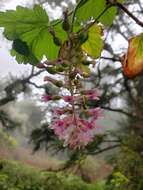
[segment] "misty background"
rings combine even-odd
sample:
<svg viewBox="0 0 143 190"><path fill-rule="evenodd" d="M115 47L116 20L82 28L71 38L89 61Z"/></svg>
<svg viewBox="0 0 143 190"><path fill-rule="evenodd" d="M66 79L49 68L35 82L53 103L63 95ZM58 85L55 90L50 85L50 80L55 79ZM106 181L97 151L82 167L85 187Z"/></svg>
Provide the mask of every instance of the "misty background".
<svg viewBox="0 0 143 190"><path fill-rule="evenodd" d="M66 157L66 154L61 153L54 157L50 152L46 152L42 150L33 155L33 145L29 143L29 137L32 130L40 127L41 123L46 120L47 107L50 105L46 104L42 104L41 97L45 90L40 90L30 85L29 91L25 93L21 93L17 95L17 100L9 103L2 107L3 110L7 112L14 121L17 121L22 124L14 130L9 133L16 141L16 147L14 151L11 149L1 149L1 155L4 157L10 157L14 159L21 160L27 163L35 165L41 168L49 167L58 167L58 163L63 161ZM3 30L1 28L0 41L0 70L1 84L0 82L1 97L4 97L3 91L6 84L10 84L13 79L16 79L22 76L23 77L30 74L32 69L30 65L20 65L16 62L14 57L11 57L9 51L11 47L11 43L5 39L4 39L2 34ZM98 128L97 133L101 133L112 130L115 131L125 126L121 126L121 122L126 122L127 118L124 114L107 110L105 110L103 116L98 123L100 127ZM45 3L44 5L50 17L50 19L57 18L62 15L62 9L67 7L67 2L72 8L76 0L63 2L61 1L52 1L48 0L49 3ZM128 45L127 40L128 37L124 36L124 32L113 35L109 34L107 42L112 45L115 54L123 54L126 50ZM38 1L19 0L10 0L4 1L4 0L0 2L0 7L1 11L9 9L15 9L17 5L32 7L31 6ZM126 105L120 97L110 102L115 107L121 108ZM33 82L41 86L44 84L43 79L44 74L32 79ZM140 33L141 29L137 26L133 25L132 29L136 34ZM114 87L114 89L117 95L121 88L120 84L118 86ZM115 67L119 68L121 67L121 63L117 62ZM103 51L103 55L106 56L111 55L108 53ZM110 77L113 85L115 81ZM124 25L122 28L123 31L126 29ZM104 83L106 82L107 78L105 78L103 82ZM120 73L118 79L122 78ZM44 1L39 1L42 5ZM102 166L102 156L100 160ZM97 174L100 169L96 171L96 175ZM131 36L132 32L128 35ZM5 147L5 142L3 146Z"/></svg>

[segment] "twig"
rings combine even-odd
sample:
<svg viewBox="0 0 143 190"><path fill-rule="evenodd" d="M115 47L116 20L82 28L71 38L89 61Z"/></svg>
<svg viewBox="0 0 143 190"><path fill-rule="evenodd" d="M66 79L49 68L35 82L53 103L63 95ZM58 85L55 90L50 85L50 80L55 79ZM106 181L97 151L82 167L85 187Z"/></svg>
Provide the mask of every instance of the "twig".
<svg viewBox="0 0 143 190"><path fill-rule="evenodd" d="M124 111L121 109L117 108L113 108L105 106L102 106L100 107L106 110L117 112L118 112L127 116L130 117L141 120L143 120L143 118L141 118L131 113Z"/></svg>
<svg viewBox="0 0 143 190"><path fill-rule="evenodd" d="M90 155L96 155L104 152L110 150L117 148L121 146L121 144L117 144L110 146L99 150L94 152L90 152ZM88 152L88 154L89 154L89 153Z"/></svg>
<svg viewBox="0 0 143 190"><path fill-rule="evenodd" d="M34 73L34 68L36 68L32 65L31 71L31 75L35 74Z"/></svg>
<svg viewBox="0 0 143 190"><path fill-rule="evenodd" d="M0 106L3 106L9 102L16 100L15 99L15 97L13 96L9 96L7 97L6 97L2 99L0 99Z"/></svg>
<svg viewBox="0 0 143 190"><path fill-rule="evenodd" d="M26 83L28 81L32 78L37 76L46 70L44 69L41 70L34 73L32 73L27 77L23 79L21 80Z"/></svg>
<svg viewBox="0 0 143 190"><path fill-rule="evenodd" d="M95 23L99 22L98 21L101 17L102 16L106 13L107 10L113 6L114 5L109 5L96 17L97 18L93 20L95 21L88 23L90 24L87 24L85 28L81 29L78 33L82 31L86 32L87 31L91 28L89 27L92 27Z"/></svg>
<svg viewBox="0 0 143 190"><path fill-rule="evenodd" d="M121 62L120 58L116 58L112 57L101 56L100 59L111 60L112 61Z"/></svg>
<svg viewBox="0 0 143 190"><path fill-rule="evenodd" d="M112 4L111 0L108 0L109 2L112 6L116 6L125 12L129 17L133 19L136 23L137 24L142 27L143 27L143 22L142 22L135 16L122 4L116 1L113 3Z"/></svg>
<svg viewBox="0 0 143 190"><path fill-rule="evenodd" d="M35 82L28 81L27 83L35 87L36 88L40 89L44 89L46 88L42 85L40 86L34 83Z"/></svg>

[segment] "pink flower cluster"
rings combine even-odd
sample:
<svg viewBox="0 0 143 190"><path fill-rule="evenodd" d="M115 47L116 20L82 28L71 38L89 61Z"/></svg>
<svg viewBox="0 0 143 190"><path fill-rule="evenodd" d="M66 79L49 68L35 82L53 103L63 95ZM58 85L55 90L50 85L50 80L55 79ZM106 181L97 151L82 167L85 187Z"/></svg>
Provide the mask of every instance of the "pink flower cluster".
<svg viewBox="0 0 143 190"><path fill-rule="evenodd" d="M93 140L97 126L96 121L102 114L102 112L100 108L96 108L91 110L90 109L89 115L90 115L88 120L82 118L78 115L70 114L62 118L55 118L49 127L54 130L55 134L59 137L59 139L64 141L64 146L68 145L71 149L75 149L84 147Z"/></svg>
<svg viewBox="0 0 143 190"><path fill-rule="evenodd" d="M89 91L84 91L80 94L82 95L72 96L65 96L61 97L64 101L69 103L69 106L66 106L62 108L57 108L53 111L53 115L51 123L49 127L49 128L53 129L55 133L59 138L59 139L63 141L65 146L69 146L69 148L73 149L82 148L86 146L89 143L93 141L95 134L95 132L98 126L97 124L97 120L101 115L102 117L102 112L101 108L97 107L92 109L88 108L86 109L82 107L83 101L82 103L83 97L87 99L88 100L98 100L100 95L98 91L96 90L91 90ZM46 96L42 99L44 99L46 103L47 101L52 100L52 97L44 95ZM78 104L78 108L77 108L73 110L73 104L75 104L79 103L80 102L80 104Z"/></svg>

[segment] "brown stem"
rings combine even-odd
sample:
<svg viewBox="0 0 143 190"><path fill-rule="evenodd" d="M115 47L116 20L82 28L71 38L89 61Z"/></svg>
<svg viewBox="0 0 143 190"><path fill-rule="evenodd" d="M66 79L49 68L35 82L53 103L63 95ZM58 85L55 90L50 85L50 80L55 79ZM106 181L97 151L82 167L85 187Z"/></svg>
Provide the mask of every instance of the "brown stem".
<svg viewBox="0 0 143 190"><path fill-rule="evenodd" d="M72 99L72 109L74 120L76 127L78 127L77 119L76 116L75 109L74 96L74 91L72 83L72 81L69 77L69 81L70 91L73 101ZM70 74L72 67L70 67L69 75L70 77Z"/></svg>
<svg viewBox="0 0 143 190"><path fill-rule="evenodd" d="M100 150L94 152L90 152L90 155L95 155L100 154L106 151L112 150L113 149L118 148L122 145L120 144L116 144L102 149L98 149Z"/></svg>
<svg viewBox="0 0 143 190"><path fill-rule="evenodd" d="M137 24L142 27L143 27L143 22L142 22L135 16L122 4L118 2L113 3L109 1L110 4L114 6L117 6L118 7L126 13L129 17L133 19L136 23Z"/></svg>

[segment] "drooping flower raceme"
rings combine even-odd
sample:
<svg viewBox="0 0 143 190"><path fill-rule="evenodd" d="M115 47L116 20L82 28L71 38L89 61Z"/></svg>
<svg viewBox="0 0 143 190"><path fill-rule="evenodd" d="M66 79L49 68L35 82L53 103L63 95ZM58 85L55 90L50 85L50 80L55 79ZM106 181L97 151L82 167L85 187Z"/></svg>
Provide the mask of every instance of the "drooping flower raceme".
<svg viewBox="0 0 143 190"><path fill-rule="evenodd" d="M52 77L48 76L44 77L44 81L51 82L54 86L58 87L60 92L62 93L62 89L68 90L68 95L62 95L58 92L58 96L52 95L54 96L44 96L44 101L56 101L61 99L64 103L61 109L59 106L58 106L52 110L52 115L51 122L49 127L54 130L55 134L62 140L65 146L69 146L72 149L83 148L89 143L93 141L95 134L97 126L98 128L97 120L102 114L100 107L96 107L90 108L91 103L89 102L94 102L99 100L100 93L98 89L93 89L85 90L84 81L83 79L90 77L90 64L94 65L93 61L88 60L88 58L84 51L82 50L83 44L86 40L81 40L81 33L76 33L71 30L66 30L68 39L60 45L60 49L58 53L58 59L51 62L47 62L44 65L45 69L51 74L56 74L61 77ZM50 32L54 39L58 40L56 34L51 27Z"/></svg>
<svg viewBox="0 0 143 190"><path fill-rule="evenodd" d="M84 147L88 144L93 141L97 127L98 127L97 120L98 119L102 116L102 111L100 107L92 108L84 108L86 107L82 105L85 104L86 99L87 100L98 100L99 98L99 93L97 89L93 90L87 91L82 92L82 95L70 96L61 96L61 97L64 101L69 103L69 105L62 108L56 107L53 111L53 115L51 123L49 127L49 128L53 129L55 133L59 138L61 140L64 142L64 146L68 146L72 149L75 149ZM48 101L52 99L52 97L50 98L45 99L45 101ZM73 109L73 105L75 106L74 111Z"/></svg>
<svg viewBox="0 0 143 190"><path fill-rule="evenodd" d="M92 118L91 116L89 120L88 120L81 118L78 114L74 116L73 114L69 114L69 115L64 117L63 119L57 118L54 120L50 126L50 128L54 130L56 135L62 140L64 141L64 145L69 145L69 147L73 149L80 148L85 146L92 141L95 135L95 131L97 127L96 121L93 116ZM99 115L96 115L96 118L100 116L100 112Z"/></svg>

